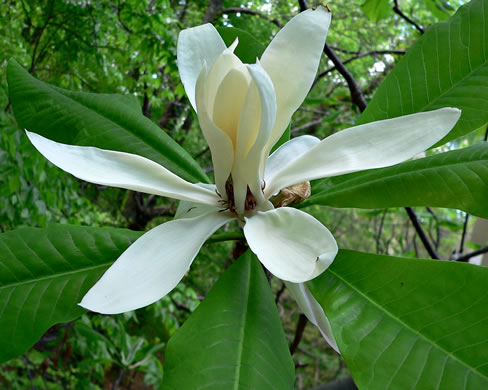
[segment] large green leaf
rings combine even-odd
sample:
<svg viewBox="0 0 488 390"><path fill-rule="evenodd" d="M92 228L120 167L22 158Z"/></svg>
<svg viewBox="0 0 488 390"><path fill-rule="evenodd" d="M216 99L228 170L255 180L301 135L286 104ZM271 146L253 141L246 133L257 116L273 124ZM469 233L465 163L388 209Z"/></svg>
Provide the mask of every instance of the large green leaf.
<svg viewBox="0 0 488 390"><path fill-rule="evenodd" d="M20 126L56 141L73 145L94 146L105 149L121 151L140 155L150 159L164 166L180 176L190 181L208 182L208 178L202 169L184 149L155 124L143 115L137 99L133 97L114 94L100 94L75 92L55 87L37 80L21 67L15 60L11 59L8 65L8 74L9 94L15 116Z"/></svg>
<svg viewBox="0 0 488 390"><path fill-rule="evenodd" d="M300 208L311 204L318 204L337 207L378 208L415 206L426 206L451 208L463 210L471 214L488 218L488 143L482 143L468 148L435 155L385 168L324 179L313 186L312 197L302 203Z"/></svg>
<svg viewBox="0 0 488 390"><path fill-rule="evenodd" d="M308 284L312 292L324 309L329 319L339 347L359 389L443 390L488 389L488 312L486 303L488 298L488 269L465 263L399 258L342 250L330 268L318 278Z"/></svg>
<svg viewBox="0 0 488 390"><path fill-rule="evenodd" d="M488 43L488 6L485 0L474 0L460 8L456 14L449 20L435 24L414 44L390 73L378 89L368 106L359 119L359 124L382 119L391 118L422 111L428 111L447 106L461 108L462 115L456 126L438 145L478 129L488 122Z"/></svg>
<svg viewBox="0 0 488 390"><path fill-rule="evenodd" d="M392 8L389 0L365 0L365 2L361 5L361 9L366 16L371 20L376 22L389 16L391 12Z"/></svg>
<svg viewBox="0 0 488 390"><path fill-rule="evenodd" d="M230 46L236 38L240 40L234 53L245 63L255 63L257 58L260 58L266 47L248 32L244 30L233 27L220 27L216 28L227 46Z"/></svg>
<svg viewBox="0 0 488 390"><path fill-rule="evenodd" d="M424 1L428 8L438 19L443 20L444 20L450 17L452 12L454 11L453 7L450 5L448 1L444 0L424 0Z"/></svg>
<svg viewBox="0 0 488 390"><path fill-rule="evenodd" d="M128 246L139 237L141 233L122 229L85 227L65 225L53 225L45 229L25 228L0 234L0 363L22 353L32 346L47 329L55 324L72 320L84 312L77 304L85 293Z"/></svg>
<svg viewBox="0 0 488 390"><path fill-rule="evenodd" d="M197 309L169 341L166 349L163 388L168 390L221 389L266 389L293 389L294 379L294 367L269 285L259 261L248 251L230 268L223 275Z"/></svg>

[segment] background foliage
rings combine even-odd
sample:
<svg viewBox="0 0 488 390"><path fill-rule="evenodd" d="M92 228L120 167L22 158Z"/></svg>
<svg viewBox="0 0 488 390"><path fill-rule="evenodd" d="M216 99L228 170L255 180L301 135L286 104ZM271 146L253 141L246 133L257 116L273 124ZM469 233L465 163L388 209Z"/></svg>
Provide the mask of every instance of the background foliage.
<svg viewBox="0 0 488 390"><path fill-rule="evenodd" d="M45 227L56 224L80 225L82 234L101 226L125 227L135 230L145 230L171 218L177 206L173 201L123 190L94 185L79 181L51 165L33 149L19 126L23 126L21 112L14 118L7 90L7 62L12 56L29 74L52 85L74 91L73 96L85 96L80 93L121 93L132 96L131 105L138 103L154 130L169 135L205 168L205 173L187 169L187 177L202 178L212 174L210 155L179 79L176 64L176 38L181 29L210 21L220 28L232 27L237 30L223 30L226 42L232 41L237 31L251 32L248 43L257 53L299 9L299 2L267 0L241 3L230 1L108 0L6 0L0 4L0 178L0 229L8 239L18 239L12 230L22 227ZM108 317L88 313L71 322L53 327L25 354L0 365L0 383L11 388L149 388L160 385L164 372L164 357L168 340L197 307L218 278L231 264L240 246L225 242L207 244L196 259L191 272L173 292L154 305L126 314ZM435 23L449 18L463 1L435 1L337 0L327 4L333 13L333 20L327 40L357 81L366 99L370 100L380 84L419 37ZM385 204L380 198L361 197L362 204L345 204L343 199L356 199L370 179L359 174L314 183L314 197L323 207L307 202L302 205L333 232L340 247L380 254L416 257L428 257L405 211L396 207L403 205L404 191L398 191L398 203ZM349 376L343 360L321 338L318 330L307 325L303 334L299 331L304 323L294 302L289 298L280 281L272 278L271 283L287 339L294 349L296 388L306 389ZM290 136L309 134L324 137L358 122L360 109L352 102L347 84L332 64L324 56L314 85L304 104L293 117ZM463 212L486 213L478 198L459 204L442 203L442 198L432 195L431 207L453 207L461 210L419 207L416 212L437 253L445 260L479 248L464 238L474 222ZM430 163L445 167L445 176L456 175L464 180L463 189L468 192L475 179L464 173L480 169L480 161L486 161L486 148L474 147L436 157L437 152L472 145L485 137L484 120L469 124L480 129L437 150L428 151ZM374 110L381 111L382 91L378 90L378 104L370 106L360 120L366 122ZM425 186L443 186L448 179L426 177ZM460 152L468 154L470 161L452 171ZM335 208L334 197L340 197L342 205L372 208L368 210ZM388 180L398 180L401 168L391 168L391 177L377 185L388 186ZM415 100L413 110L425 110L426 102ZM419 171L425 169L420 161L408 163ZM473 61L481 61L480 50L473 50ZM405 61L392 72L402 72L409 62ZM468 71L467 84L476 79L476 74ZM237 53L249 62L254 61L238 49ZM356 184L344 190L345 181ZM414 200L411 206L426 205ZM28 112L23 120L33 120Z"/></svg>

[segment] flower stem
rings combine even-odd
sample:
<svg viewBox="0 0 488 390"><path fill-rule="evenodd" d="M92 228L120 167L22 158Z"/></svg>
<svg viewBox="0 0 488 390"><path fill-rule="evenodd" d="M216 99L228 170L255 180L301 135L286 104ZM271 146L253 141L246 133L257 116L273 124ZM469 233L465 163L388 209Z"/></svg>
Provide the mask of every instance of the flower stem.
<svg viewBox="0 0 488 390"><path fill-rule="evenodd" d="M206 242L207 243L214 243L223 241L236 240L244 240L245 238L242 232L227 232L225 233L215 234L210 237Z"/></svg>

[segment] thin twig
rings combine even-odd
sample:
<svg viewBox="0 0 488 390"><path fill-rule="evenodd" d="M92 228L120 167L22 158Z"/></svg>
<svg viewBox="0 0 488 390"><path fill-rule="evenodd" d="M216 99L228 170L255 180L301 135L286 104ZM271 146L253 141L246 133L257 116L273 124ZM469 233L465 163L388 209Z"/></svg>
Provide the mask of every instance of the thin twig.
<svg viewBox="0 0 488 390"><path fill-rule="evenodd" d="M230 240L238 241L242 241L246 240L242 232L227 232L225 233L215 234L210 237L206 242L207 244L225 241L232 241Z"/></svg>
<svg viewBox="0 0 488 390"><path fill-rule="evenodd" d="M419 33L422 34L424 33L424 29L416 23L401 11L398 4L398 0L394 0L394 2L393 11L410 24L415 28L416 28Z"/></svg>
<svg viewBox="0 0 488 390"><path fill-rule="evenodd" d="M347 59L342 62L344 66L345 65L351 62L356 60L367 56L382 55L393 54L402 55L407 52L404 50L374 50L370 51L361 53L360 52L354 53L353 51L354 56ZM313 83L312 87L323 77L337 69L336 66L333 66L328 68L322 72L318 74ZM328 47L332 48L331 46Z"/></svg>
<svg viewBox="0 0 488 390"><path fill-rule="evenodd" d="M458 253L461 254L464 252L464 246L467 230L469 218L469 215L470 214L466 213L464 222L463 227L463 229L460 244Z"/></svg>
<svg viewBox="0 0 488 390"><path fill-rule="evenodd" d="M332 62L335 67L344 78L347 84L350 91L352 101L357 105L361 112L366 109L367 105L359 86L354 78L347 68L344 65L331 48L325 43L323 51Z"/></svg>
<svg viewBox="0 0 488 390"><path fill-rule="evenodd" d="M281 287L278 291L275 297L275 304L278 304L283 293L285 289L285 285L283 282Z"/></svg>
<svg viewBox="0 0 488 390"><path fill-rule="evenodd" d="M436 259L440 259L434 248L433 248L424 231L420 224L420 223L415 213L411 207L405 207L405 209L415 229L425 248L431 257L431 258Z"/></svg>
<svg viewBox="0 0 488 390"><path fill-rule="evenodd" d="M173 305L177 308L190 314L193 312L186 306L177 302L170 294L170 299Z"/></svg>
<svg viewBox="0 0 488 390"><path fill-rule="evenodd" d="M254 15L264 19L274 24L281 29L284 26L276 19L272 19L266 15L258 11L247 8L237 7L229 7L231 8L226 8L220 11L218 16L220 16L224 14L235 13Z"/></svg>
<svg viewBox="0 0 488 390"><path fill-rule="evenodd" d="M44 24L41 28L36 40L32 54L31 65L29 69L29 73L34 73L37 59L37 52L42 36L51 20L53 16L53 12L54 2L50 0L49 5L49 9L47 17Z"/></svg>
<svg viewBox="0 0 488 390"><path fill-rule="evenodd" d="M128 33L132 33L132 29L128 26L125 23L122 19L121 16L121 9L122 9L121 5L120 0L119 0L117 5L116 6L116 14L119 21L124 30Z"/></svg>
<svg viewBox="0 0 488 390"><path fill-rule="evenodd" d="M118 376L116 379L117 380L113 383L112 390L116 390L121 382L125 373L125 368L120 368Z"/></svg>
<svg viewBox="0 0 488 390"><path fill-rule="evenodd" d="M381 243L381 236L383 231L384 223L388 209L385 209L383 213L377 235L376 236L376 254L383 253L382 250L380 253Z"/></svg>
<svg viewBox="0 0 488 390"><path fill-rule="evenodd" d="M203 155L209 151L209 147L208 146L206 147L199 152L194 158L197 159L201 157Z"/></svg>
<svg viewBox="0 0 488 390"><path fill-rule="evenodd" d="M305 124L294 128L290 130L290 133L293 134L299 132L304 131L312 127L314 127L319 125L324 122L324 118L317 118L319 119L315 119Z"/></svg>
<svg viewBox="0 0 488 390"><path fill-rule="evenodd" d="M32 371L30 368L31 363L29 359L26 354L23 354L22 357L23 360L26 368L27 376L29 378L31 386L31 389L35 389L33 382L33 376Z"/></svg>
<svg viewBox="0 0 488 390"><path fill-rule="evenodd" d="M460 257L456 259L455 260L459 262L468 262L471 258L488 252L488 246L485 247L480 249L465 255Z"/></svg>
<svg viewBox="0 0 488 390"><path fill-rule="evenodd" d="M300 314L297 325L294 339L290 347L290 351L291 355L293 355L297 348L301 340L306 326L308 321L305 315L304 314Z"/></svg>
<svg viewBox="0 0 488 390"><path fill-rule="evenodd" d="M436 239L434 240L432 236L430 237L432 241L436 242L435 243L435 247L436 251L438 250L440 243L440 238L441 234L440 229L439 220L437 216L434 212L430 207L426 207L427 210L431 215L434 219L436 223Z"/></svg>

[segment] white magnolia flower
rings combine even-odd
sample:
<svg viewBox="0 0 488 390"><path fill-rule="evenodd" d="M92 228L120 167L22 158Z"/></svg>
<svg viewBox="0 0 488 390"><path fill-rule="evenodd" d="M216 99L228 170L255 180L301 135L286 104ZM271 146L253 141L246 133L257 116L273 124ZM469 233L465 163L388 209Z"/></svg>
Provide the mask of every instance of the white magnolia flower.
<svg viewBox="0 0 488 390"><path fill-rule="evenodd" d="M85 295L80 305L92 311L109 314L125 312L151 304L170 292L181 280L201 247L210 235L229 221L238 220L251 249L270 272L286 282L305 313L335 345L329 324L320 307L302 283L318 276L331 264L338 250L335 240L327 228L307 213L288 207L275 208L269 199L286 187L320 178L397 164L425 150L447 134L459 118L460 110L448 108L357 126L337 133L322 141L312 136L297 137L284 144L269 157L270 150L287 127L293 114L304 100L316 75L330 22L330 13L322 7L298 14L278 33L256 64L243 64L234 52L238 40L228 48L212 25L208 24L182 31L179 37L177 52L180 75L190 102L198 114L201 128L211 150L215 176L215 186L192 184L180 178L163 167L141 156L91 147L70 146L51 141L37 134L26 132L34 146L55 165L81 179L94 183L119 187L182 200L176 218L147 232L128 248Z"/></svg>

